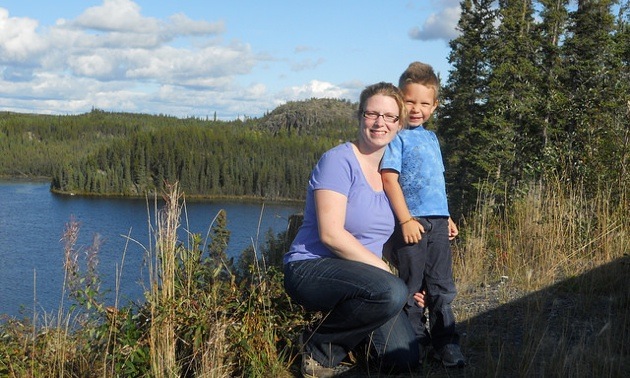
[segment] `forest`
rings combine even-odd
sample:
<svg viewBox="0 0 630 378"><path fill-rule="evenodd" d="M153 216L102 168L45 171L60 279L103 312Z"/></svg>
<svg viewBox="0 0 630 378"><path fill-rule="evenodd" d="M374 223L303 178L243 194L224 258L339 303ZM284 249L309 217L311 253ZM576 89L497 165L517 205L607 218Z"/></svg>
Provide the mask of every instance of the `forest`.
<svg viewBox="0 0 630 378"><path fill-rule="evenodd" d="M193 118L181 119L166 116L114 113L93 109L90 113L74 116L53 116L7 113L0 114L0 139L7 142L0 145L1 176L51 177L51 191L87 195L143 196L147 193L160 192L167 183L179 182L188 197L231 197L273 200L302 198L310 170L323 151L353 136L356 131L356 105L344 100L324 99L312 99L307 101L284 104L260 119L228 121L212 121Z"/></svg>
<svg viewBox="0 0 630 378"><path fill-rule="evenodd" d="M584 185L593 194L601 187L612 188L617 200L629 183L628 164L630 153L630 43L628 1L578 1L577 6L568 0L544 0L536 2L505 1L467 0L461 2L462 14L457 27L461 35L450 42L452 71L441 87L440 104L428 127L436 131L442 144L451 209L456 218L474 209L482 187L491 187L493 194L489 200L501 207L532 185L551 178ZM54 192L87 195L141 196L161 191L167 183L178 182L189 197L232 197L268 200L303 199L310 170L323 151L356 135L356 103L338 99L312 99L286 103L261 117L230 121L108 112L98 109L82 115L48 115L0 113L0 176L48 177Z"/></svg>
<svg viewBox="0 0 630 378"><path fill-rule="evenodd" d="M494 196L490 199L498 204L506 203L532 184L558 179L568 184L584 185L590 196L602 188L611 189L614 197L622 196L629 184L630 128L630 13L628 1L602 0L560 0L516 1L466 0L461 2L462 15L457 26L462 35L450 42L451 52L448 60L453 66L443 90L442 102L437 119L438 134L442 142L452 211L457 215L465 213L473 207L483 185L493 187Z"/></svg>

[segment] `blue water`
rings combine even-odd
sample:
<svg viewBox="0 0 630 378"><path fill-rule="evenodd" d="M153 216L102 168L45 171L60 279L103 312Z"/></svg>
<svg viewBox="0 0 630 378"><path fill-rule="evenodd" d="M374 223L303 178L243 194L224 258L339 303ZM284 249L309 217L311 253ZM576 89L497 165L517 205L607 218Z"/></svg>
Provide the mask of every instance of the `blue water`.
<svg viewBox="0 0 630 378"><path fill-rule="evenodd" d="M76 246L81 249L80 260L97 233L103 241L98 254L98 271L102 279L102 288L107 294L108 305L113 304L117 291L119 304L141 300L148 277L147 252L155 243L155 236L148 228L155 225L154 200L136 199L93 198L54 195L50 192L48 183L19 182L1 181L0 186L0 314L19 317L30 317L34 314L54 313L68 301L62 298L64 251L62 237L66 224L74 217L80 224L79 239ZM219 209L225 209L227 213L227 228L232 231L227 256L238 258L243 250L252 245L259 252L269 228L275 233L287 230L288 216L302 210L302 204L255 203L249 202L186 201L182 215L179 240L187 245L187 232L201 234L204 240ZM120 287L116 292L116 276L120 281Z"/></svg>

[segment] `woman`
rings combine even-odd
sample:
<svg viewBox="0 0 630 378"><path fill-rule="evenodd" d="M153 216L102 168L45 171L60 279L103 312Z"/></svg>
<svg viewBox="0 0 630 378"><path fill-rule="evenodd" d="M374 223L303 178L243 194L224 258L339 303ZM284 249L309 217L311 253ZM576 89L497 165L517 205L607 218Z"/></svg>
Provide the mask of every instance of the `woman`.
<svg viewBox="0 0 630 378"><path fill-rule="evenodd" d="M419 348L412 329L402 310L407 298L407 290L404 282L394 275L382 258L383 246L393 231L395 220L387 197L383 190L379 167L385 148L405 123L407 114L401 93L393 84L383 82L366 87L361 94L358 113L359 135L355 141L342 144L324 153L312 172L309 182L303 223L284 259L285 289L292 299L304 306L307 310L324 312L325 317L316 327L303 333L302 374L307 377L331 377L348 370L350 366L342 361L360 342L368 341L382 366L397 369L412 369L419 363Z"/></svg>

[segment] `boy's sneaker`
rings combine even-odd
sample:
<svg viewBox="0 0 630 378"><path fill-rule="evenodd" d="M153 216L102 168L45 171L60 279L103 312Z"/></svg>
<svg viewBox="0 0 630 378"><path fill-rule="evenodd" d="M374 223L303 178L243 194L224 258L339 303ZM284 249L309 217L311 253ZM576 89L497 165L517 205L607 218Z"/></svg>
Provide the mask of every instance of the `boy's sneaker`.
<svg viewBox="0 0 630 378"><path fill-rule="evenodd" d="M458 344L447 344L435 353L435 358L441 361L445 367L464 367L466 364L465 358L462 353Z"/></svg>
<svg viewBox="0 0 630 378"><path fill-rule="evenodd" d="M355 366L352 364L347 362L343 362L334 367L324 367L309 355L308 356L305 352L302 356L301 374L306 378L322 378L337 377L353 368Z"/></svg>

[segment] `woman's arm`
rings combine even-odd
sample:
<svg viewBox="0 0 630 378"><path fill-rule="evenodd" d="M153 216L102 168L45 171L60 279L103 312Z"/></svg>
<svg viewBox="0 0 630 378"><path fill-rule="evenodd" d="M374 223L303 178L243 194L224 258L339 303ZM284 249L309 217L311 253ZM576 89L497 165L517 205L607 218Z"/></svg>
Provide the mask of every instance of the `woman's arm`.
<svg viewBox="0 0 630 378"><path fill-rule="evenodd" d="M367 249L350 233L344 228L347 202L347 197L340 193L329 190L320 189L315 191L314 195L320 240L326 246L335 254L341 258L365 263L382 269L391 272L386 262Z"/></svg>

